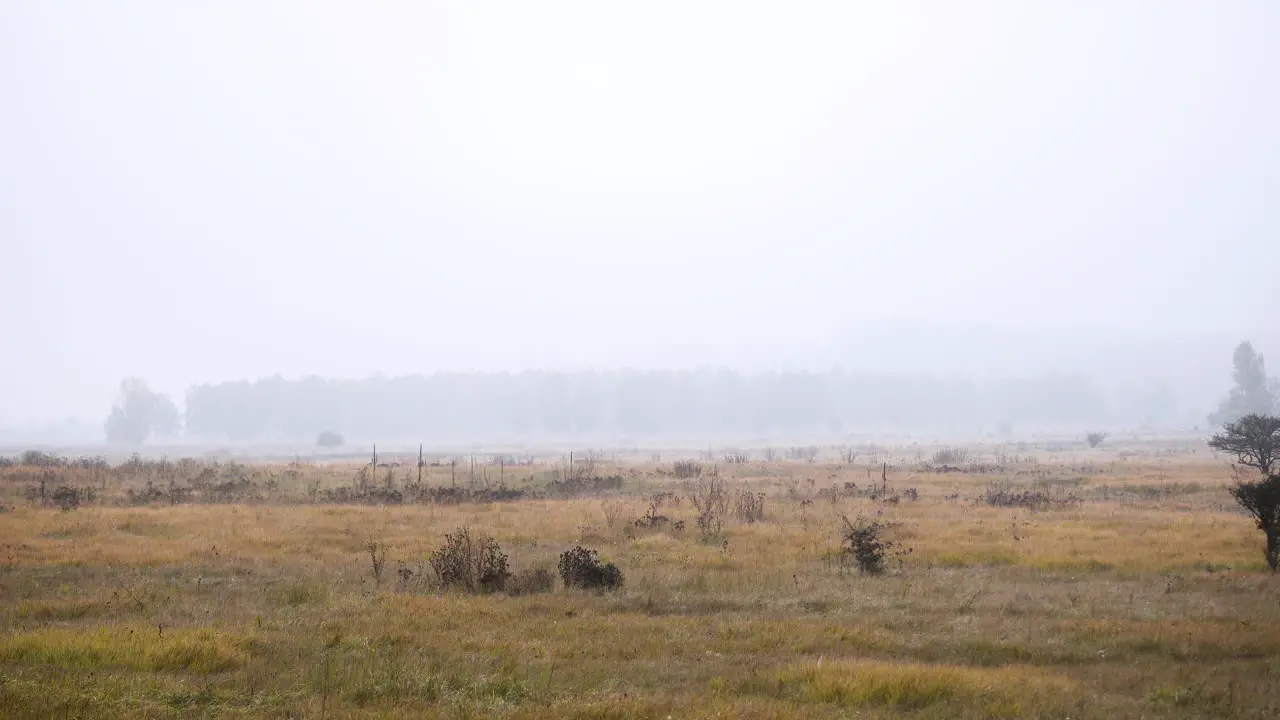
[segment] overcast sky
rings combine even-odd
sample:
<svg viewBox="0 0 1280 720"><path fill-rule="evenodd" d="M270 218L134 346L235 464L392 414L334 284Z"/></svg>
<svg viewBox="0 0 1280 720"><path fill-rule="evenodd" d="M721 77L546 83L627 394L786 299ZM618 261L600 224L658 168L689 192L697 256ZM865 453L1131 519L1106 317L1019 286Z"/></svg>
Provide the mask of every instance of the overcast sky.
<svg viewBox="0 0 1280 720"><path fill-rule="evenodd" d="M1279 327L1280 195L1280 2L647 2L96 2L0 0L0 423L41 422L76 414L97 421L122 376L139 375L176 394L191 382L267 375L400 373L441 369L781 363L860 326L915 320L949 325L1245 335Z"/></svg>

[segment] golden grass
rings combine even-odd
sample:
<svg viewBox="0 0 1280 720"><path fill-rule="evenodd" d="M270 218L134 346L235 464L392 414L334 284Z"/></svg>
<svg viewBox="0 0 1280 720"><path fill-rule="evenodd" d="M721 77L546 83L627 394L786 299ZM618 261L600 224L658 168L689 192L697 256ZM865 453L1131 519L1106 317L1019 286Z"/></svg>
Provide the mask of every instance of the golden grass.
<svg viewBox="0 0 1280 720"><path fill-rule="evenodd" d="M609 526L599 498L452 506L192 505L145 507L91 506L67 513L21 505L0 515L0 703L12 717L84 716L545 717L847 717L1258 717L1280 711L1280 579L1261 572L1260 538L1247 519L1230 510L1220 467L1188 455L1095 462L1083 476L1075 458L1040 458L1030 480L1009 471L1015 482L1067 482L1085 502L1043 513L973 504L991 476L896 474L890 486L918 488L920 500L889 505L860 498L830 502L815 492L834 483L865 482L866 469L791 463L727 466L730 481L767 493L765 523L726 523L722 538L700 540L688 501L661 511L689 523L686 532L637 530L631 521L647 508L646 494L683 487L646 466L628 467L621 518ZM560 551L585 542L626 572L625 588L609 595L563 590L525 597L441 595L418 582L443 534L466 523L500 541L514 568L554 568ZM861 513L899 524L892 536L914 549L884 577L860 577L837 562L839 516ZM381 585L372 576L366 545L372 538L392 548ZM341 482L344 470L329 468L326 481Z"/></svg>
<svg viewBox="0 0 1280 720"><path fill-rule="evenodd" d="M898 710L919 710L935 706L973 708L985 717L1019 717L1026 711L1024 703L1042 697L1048 692L1064 693L1070 691L1069 683L1034 669L1015 667L992 669L945 665L905 664L858 660L827 662L820 660L790 665L777 673L776 682L782 694L794 694L804 702L827 703L856 708L881 706Z"/></svg>
<svg viewBox="0 0 1280 720"><path fill-rule="evenodd" d="M247 660L251 642L243 638L234 638L207 628L170 631L167 635L160 628L115 627L86 631L48 628L15 633L0 638L0 662L27 665L48 665L66 668L121 669L208 674L228 671L242 666Z"/></svg>

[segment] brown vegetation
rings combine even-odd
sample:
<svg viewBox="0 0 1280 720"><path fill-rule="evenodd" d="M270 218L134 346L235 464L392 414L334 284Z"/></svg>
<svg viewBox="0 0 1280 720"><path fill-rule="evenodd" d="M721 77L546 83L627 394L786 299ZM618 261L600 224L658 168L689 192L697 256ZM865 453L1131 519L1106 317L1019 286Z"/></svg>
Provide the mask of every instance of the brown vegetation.
<svg viewBox="0 0 1280 720"><path fill-rule="evenodd" d="M791 453L793 460L733 463L685 477L650 462L597 463L588 479L541 463L462 471L448 462L413 468L295 463L134 462L112 468L49 461L0 467L0 705L8 717L423 717L899 717L1271 717L1280 711L1280 579L1266 570L1253 522L1229 495L1230 473L1200 447L1113 442L1094 450L970 447L942 458L914 448ZM51 496L58 487L94 490L63 511ZM883 549L877 569L858 574L858 546L869 559ZM934 459L966 464L956 472L937 473ZM588 593L564 584L615 589Z"/></svg>

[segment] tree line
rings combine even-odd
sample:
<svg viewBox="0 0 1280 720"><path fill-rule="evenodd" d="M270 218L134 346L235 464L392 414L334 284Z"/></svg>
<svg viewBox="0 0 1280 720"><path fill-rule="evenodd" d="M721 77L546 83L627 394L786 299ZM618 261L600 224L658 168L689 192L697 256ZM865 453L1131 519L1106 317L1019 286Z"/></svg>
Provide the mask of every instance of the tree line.
<svg viewBox="0 0 1280 720"><path fill-rule="evenodd" d="M686 371L463 373L344 379L274 377L194 386L187 391L184 413L165 395L150 391L140 379L125 380L106 425L109 442L131 444L183 434L190 442L310 442L325 430L363 439L452 441L745 438L798 434L858 432L1078 429L1106 424L1134 426L1169 424L1181 416L1173 390L1158 384L1111 394L1081 375L1054 374L997 380L967 380L835 371L749 374L707 369ZM1272 412L1280 387L1266 372L1263 358L1244 342L1234 351L1235 385L1209 421L1216 426L1249 413Z"/></svg>
<svg viewBox="0 0 1280 720"><path fill-rule="evenodd" d="M690 372L651 372L464 374L337 380L314 378L290 381L279 378L193 387L187 395L186 419L188 436L232 441L305 439L326 428L367 437L402 438L433 437L466 438L535 437L557 438L622 437L698 437L837 431L859 427L892 428L1010 423L1031 424L1086 422L1105 412L1106 400L1083 379L1070 377L998 383L979 383L827 373L784 373L750 376L730 372L698 371Z"/></svg>
<svg viewBox="0 0 1280 720"><path fill-rule="evenodd" d="M833 372L795 372L749 375L726 371L679 371L572 373L474 373L349 380L312 377L295 380L274 377L257 380L197 385L187 391L183 423L187 439L214 442L313 441L321 431L336 431L351 437L392 439L533 439L764 437L777 434L963 428L1083 427L1106 418L1113 408L1106 394L1083 377L1064 375L994 381L975 381ZM161 417L153 436L163 437L176 431L170 403L132 379L113 412L113 425L134 430L127 435L116 433L116 439L135 444L145 433L145 416Z"/></svg>

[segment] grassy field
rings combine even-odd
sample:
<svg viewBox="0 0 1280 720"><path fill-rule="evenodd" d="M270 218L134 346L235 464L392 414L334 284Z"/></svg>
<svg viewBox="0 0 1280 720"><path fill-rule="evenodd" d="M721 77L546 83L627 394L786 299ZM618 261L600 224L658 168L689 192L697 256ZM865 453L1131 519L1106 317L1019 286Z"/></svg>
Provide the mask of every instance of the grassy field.
<svg viewBox="0 0 1280 720"><path fill-rule="evenodd" d="M369 503L367 494L337 496L328 489L359 487L356 465L219 466L214 474L240 478L222 503L179 492L201 466L113 471L10 467L0 478L0 715L7 717L565 717L580 718L1097 717L1280 717L1280 579L1264 571L1261 534L1231 505L1226 464L1195 445L1089 449L1083 445L1053 450L973 447L945 469L913 449L883 450L840 463L832 450L812 461L750 460L717 466L729 491L765 493L763 522L744 522L728 507L718 531L701 532L688 496L694 481L672 477L670 459L600 462L590 474L623 478L605 489L564 484L566 469L543 464L483 468L428 468L427 487L502 483L523 493L515 500ZM549 593L470 595L436 589L427 555L461 524L494 536L509 556L512 570L555 569L561 551L586 545L623 569L625 585L613 593L556 588ZM878 517L904 552L881 576L860 575L841 554L842 517ZM41 505L38 485L43 477L47 499L55 483L95 487L94 498L71 511ZM400 466L368 474L365 485L403 489L416 480L416 468ZM658 494L657 510L685 527L637 528ZM1027 491L1040 501L994 507L987 499L997 486L1010 498ZM387 567L375 580L369 542L388 546Z"/></svg>

